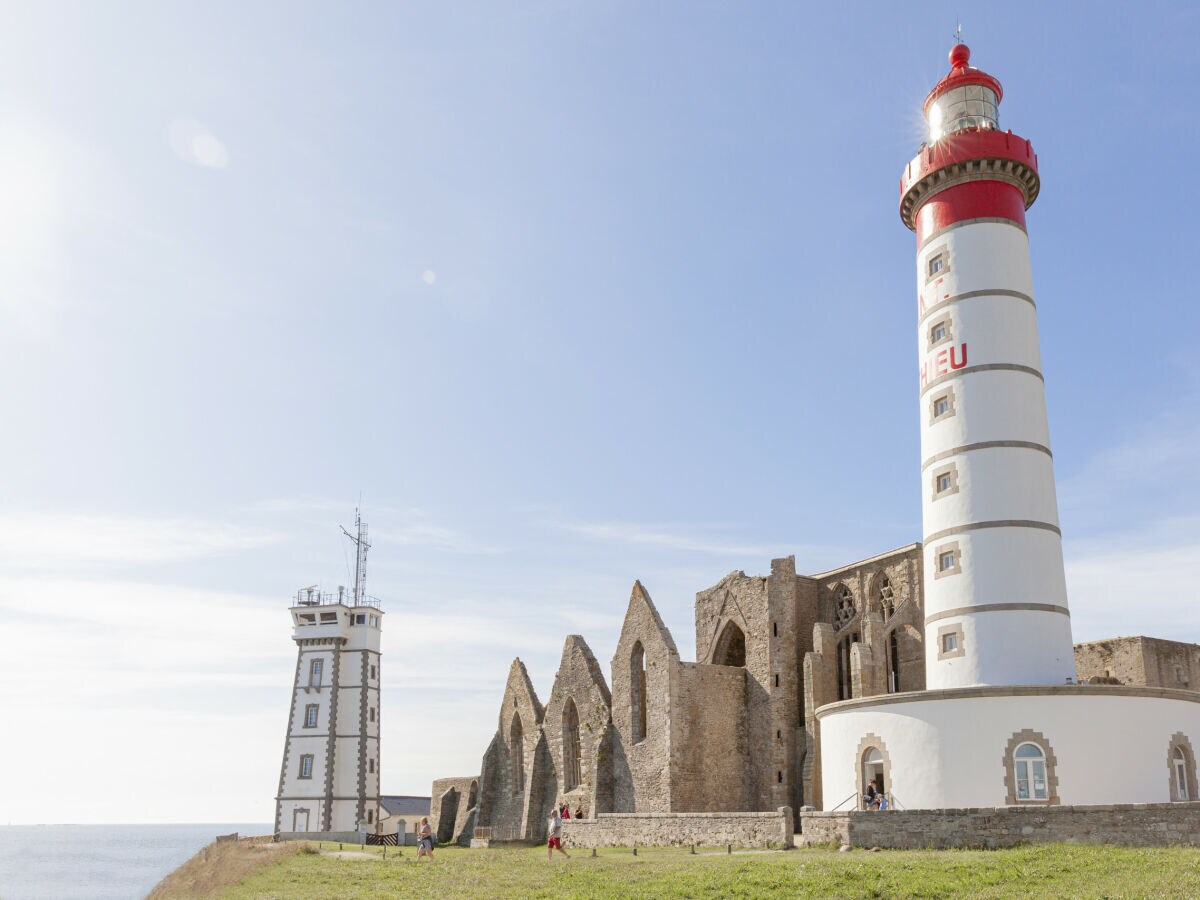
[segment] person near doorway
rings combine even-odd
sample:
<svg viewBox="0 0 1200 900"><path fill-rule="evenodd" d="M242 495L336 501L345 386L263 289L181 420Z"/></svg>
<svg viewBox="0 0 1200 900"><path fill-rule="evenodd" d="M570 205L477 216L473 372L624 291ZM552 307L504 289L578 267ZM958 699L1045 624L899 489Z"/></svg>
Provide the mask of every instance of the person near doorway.
<svg viewBox="0 0 1200 900"><path fill-rule="evenodd" d="M578 803L574 815L574 819L583 819L583 814L582 805Z"/></svg>
<svg viewBox="0 0 1200 900"><path fill-rule="evenodd" d="M561 812L558 808L554 808L548 824L548 838L547 842L548 854L548 861L551 861L553 857L553 852L556 848L563 855L569 858L569 854L562 848L561 840L562 828L562 819Z"/></svg>
<svg viewBox="0 0 1200 900"><path fill-rule="evenodd" d="M863 796L863 806L864 810L873 810L876 806L877 789L875 780L871 779Z"/></svg>
<svg viewBox="0 0 1200 900"><path fill-rule="evenodd" d="M889 805L888 797L885 792L879 791L877 795L877 809L881 811L888 809Z"/></svg>

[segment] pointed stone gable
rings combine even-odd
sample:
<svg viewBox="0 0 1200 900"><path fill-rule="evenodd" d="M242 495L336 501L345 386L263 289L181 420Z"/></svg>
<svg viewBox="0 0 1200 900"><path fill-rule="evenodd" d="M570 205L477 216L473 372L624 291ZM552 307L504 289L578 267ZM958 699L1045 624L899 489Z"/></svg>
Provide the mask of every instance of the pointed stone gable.
<svg viewBox="0 0 1200 900"><path fill-rule="evenodd" d="M624 645L626 634L635 630L644 636L644 626L648 621L661 640L668 654L678 660L679 653L672 636L662 619L649 594L638 579L633 586L623 625L620 643Z"/></svg>

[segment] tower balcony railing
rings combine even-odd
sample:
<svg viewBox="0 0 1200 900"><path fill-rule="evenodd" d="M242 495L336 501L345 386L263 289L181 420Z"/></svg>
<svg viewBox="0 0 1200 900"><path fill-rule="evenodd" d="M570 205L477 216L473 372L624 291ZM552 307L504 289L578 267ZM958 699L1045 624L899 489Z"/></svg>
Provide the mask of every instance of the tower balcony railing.
<svg viewBox="0 0 1200 900"><path fill-rule="evenodd" d="M340 586L336 592L322 592L314 588L307 588L299 590L296 594L294 606L302 606L342 605L354 607L369 607L377 609L381 609L381 601L376 597L365 595L360 596L355 602L353 593Z"/></svg>

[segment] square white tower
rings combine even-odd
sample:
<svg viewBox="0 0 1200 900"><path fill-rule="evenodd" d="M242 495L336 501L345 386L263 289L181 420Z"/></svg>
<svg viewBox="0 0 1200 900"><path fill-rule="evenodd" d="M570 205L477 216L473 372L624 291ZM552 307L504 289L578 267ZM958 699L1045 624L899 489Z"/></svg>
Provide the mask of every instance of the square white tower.
<svg viewBox="0 0 1200 900"><path fill-rule="evenodd" d="M321 593L312 588L299 591L290 610L298 656L277 800L275 831L282 835L321 833L339 835L348 840L365 830L376 834L379 818L380 742L380 638L383 613L377 599L339 589L337 594Z"/></svg>

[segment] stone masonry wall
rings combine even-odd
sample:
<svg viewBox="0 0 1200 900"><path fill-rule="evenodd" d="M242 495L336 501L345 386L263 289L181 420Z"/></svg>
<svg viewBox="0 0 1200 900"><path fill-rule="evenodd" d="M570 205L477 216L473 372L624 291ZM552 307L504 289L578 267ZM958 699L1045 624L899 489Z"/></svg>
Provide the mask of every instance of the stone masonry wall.
<svg viewBox="0 0 1200 900"><path fill-rule="evenodd" d="M611 696L606 680L590 648L580 635L570 635L566 639L553 687L545 708L543 727L550 758L552 771L543 793L543 805L537 814L548 818L551 806L567 801L573 811L582 806L588 815L595 809L596 773L601 744L610 722ZM571 742L566 732L568 706L574 707L580 756L578 782L568 787L566 754Z"/></svg>
<svg viewBox="0 0 1200 900"><path fill-rule="evenodd" d="M1135 685L1146 685L1146 670L1141 637L1124 637L1074 645L1077 680L1084 683L1093 678L1102 682Z"/></svg>
<svg viewBox="0 0 1200 900"><path fill-rule="evenodd" d="M870 812L861 811L839 812L801 811L802 834L797 837L797 844L810 845L834 844L895 849L998 848L1030 843L1071 842L1141 846L1200 845L1200 802L1183 803L991 808Z"/></svg>
<svg viewBox="0 0 1200 900"><path fill-rule="evenodd" d="M605 792L611 797L612 809L598 809L597 812L670 811L672 771L671 723L673 717L679 655L673 640L644 587L637 581L633 589L612 664L612 722L616 733L608 744L611 782ZM640 701L635 681L641 675L634 672L636 651L639 645L644 656L647 706L645 734L639 734L637 709Z"/></svg>
<svg viewBox="0 0 1200 900"><path fill-rule="evenodd" d="M672 810L678 812L739 811L748 809L749 790L746 767L740 762L746 758L745 688L746 674L743 668L692 663L680 663L678 686L679 713L672 723L675 734L673 741L678 763L674 780Z"/></svg>
<svg viewBox="0 0 1200 900"><path fill-rule="evenodd" d="M785 807L773 812L711 813L645 813L601 814L594 819L563 821L563 844L569 848L583 848L625 846L680 846L695 845L788 849L793 846L793 816L790 808Z"/></svg>
<svg viewBox="0 0 1200 900"><path fill-rule="evenodd" d="M479 776L474 776L436 779L432 784L429 823L433 833L438 841L464 843L470 839L479 793Z"/></svg>

